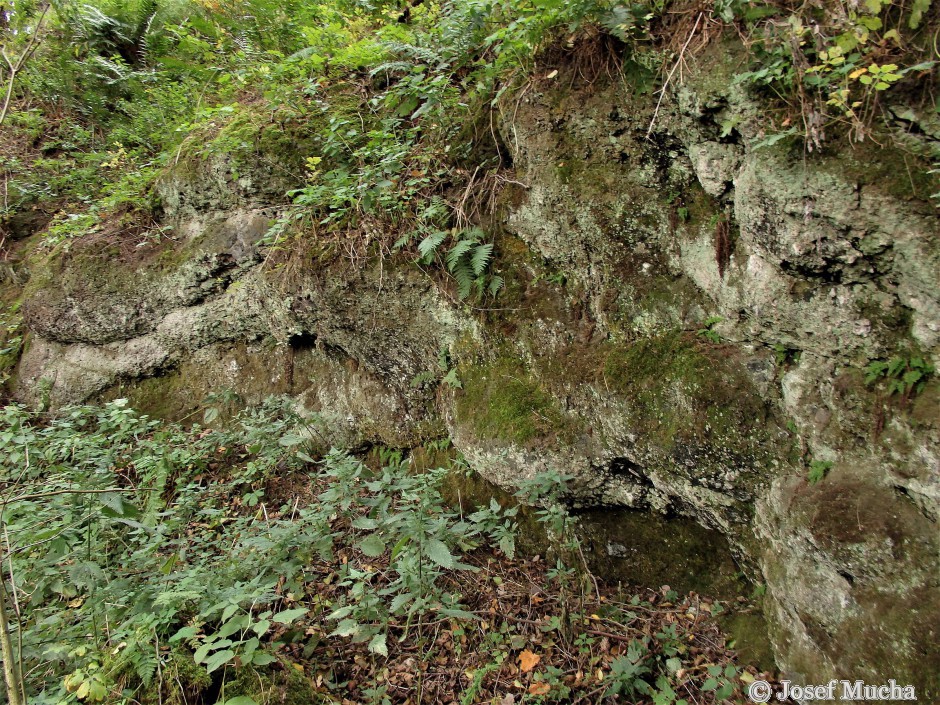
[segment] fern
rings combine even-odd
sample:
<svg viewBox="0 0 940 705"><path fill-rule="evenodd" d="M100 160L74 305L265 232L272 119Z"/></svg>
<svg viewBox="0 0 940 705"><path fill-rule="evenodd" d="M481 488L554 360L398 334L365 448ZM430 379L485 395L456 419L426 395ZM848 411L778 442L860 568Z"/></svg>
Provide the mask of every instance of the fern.
<svg viewBox="0 0 940 705"><path fill-rule="evenodd" d="M478 276L482 275L486 269L492 256L493 248L493 244L478 245L474 250L471 260L471 266L474 273Z"/></svg>
<svg viewBox="0 0 940 705"><path fill-rule="evenodd" d="M458 286L458 292L459 298L464 299L469 297L476 278L468 262L462 259L456 265L452 272Z"/></svg>
<svg viewBox="0 0 940 705"><path fill-rule="evenodd" d="M429 263L439 247L447 237L448 233L445 231L439 231L433 233L422 240L418 245L418 249L423 259Z"/></svg>
<svg viewBox="0 0 940 705"><path fill-rule="evenodd" d="M446 259L448 270L454 273L457 268L461 263L465 263L464 260L465 256L476 243L476 239L465 239L457 242L448 253Z"/></svg>
<svg viewBox="0 0 940 705"><path fill-rule="evenodd" d="M488 289L489 294L495 297L498 293L503 287L505 282L502 276L495 275L490 278Z"/></svg>
<svg viewBox="0 0 940 705"><path fill-rule="evenodd" d="M495 296L504 286L503 277L492 277L487 285L486 271L492 260L494 244L481 242L485 234L480 229L475 228L462 231L436 231L425 237L419 244L420 260L429 265L452 232L455 240L444 257L444 264L457 283L459 297L464 300L470 296L475 285L481 294L486 293ZM428 211L435 215L430 206Z"/></svg>

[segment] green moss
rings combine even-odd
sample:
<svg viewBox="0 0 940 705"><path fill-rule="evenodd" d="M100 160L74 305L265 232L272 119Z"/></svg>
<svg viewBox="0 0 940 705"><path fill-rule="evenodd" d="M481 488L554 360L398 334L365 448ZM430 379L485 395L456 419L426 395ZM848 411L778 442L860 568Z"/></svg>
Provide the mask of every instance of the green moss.
<svg viewBox="0 0 940 705"><path fill-rule="evenodd" d="M693 591L725 599L734 599L747 588L733 559L727 539L719 532L703 527L691 519L678 516L669 517L649 512L624 509L591 509L578 512L578 533L582 538L583 550L592 570L609 581L651 587L669 585L681 593Z"/></svg>
<svg viewBox="0 0 940 705"><path fill-rule="evenodd" d="M202 381L182 374L177 370L171 370L162 375L139 380L127 385L120 383L102 395L105 400L124 397L128 399L131 407L156 418L170 420L181 420L190 416L197 410L207 392Z"/></svg>
<svg viewBox="0 0 940 705"><path fill-rule="evenodd" d="M827 160L828 165L839 175L863 185L869 184L898 199L928 201L930 197L937 189L937 178L930 173L933 167L929 160L896 148L879 146L881 140L877 137L854 145L852 150L836 150ZM889 137L887 144L893 143Z"/></svg>
<svg viewBox="0 0 940 705"><path fill-rule="evenodd" d="M456 401L456 415L459 423L468 425L477 436L483 439L501 439L523 444L531 444L537 439L571 441L579 425L564 414L557 406L551 395L540 386L518 360L507 356L480 366L462 366L459 372L464 391L458 393Z"/></svg>
<svg viewBox="0 0 940 705"><path fill-rule="evenodd" d="M762 671L773 671L776 667L774 655L768 633L768 624L761 614L750 612L732 613L719 620L722 627L730 636L732 640L731 645L738 654L741 662L755 665Z"/></svg>
<svg viewBox="0 0 940 705"><path fill-rule="evenodd" d="M279 669L272 668L258 669L251 667L244 667L236 670L234 678L227 681L224 686L224 698L219 698L220 703L239 696L248 696L259 705L328 705L336 702L333 698L315 688L302 672L294 668L292 663L281 663Z"/></svg>
<svg viewBox="0 0 940 705"><path fill-rule="evenodd" d="M768 413L759 396L752 388L745 372L729 357L727 348L709 345L682 331L642 339L632 345L614 347L607 356L603 367L604 383L607 388L629 399L636 427L644 429L662 450L671 451L683 445L687 450L708 444L728 455L747 454L753 449L754 442L764 437L763 423Z"/></svg>
<svg viewBox="0 0 940 705"><path fill-rule="evenodd" d="M203 694L212 687L212 679L204 667L196 664L191 653L174 649L170 653L164 664L162 676L163 692L159 694L156 680L153 681L151 687L143 690L138 696L142 705L184 705L188 703L199 702Z"/></svg>

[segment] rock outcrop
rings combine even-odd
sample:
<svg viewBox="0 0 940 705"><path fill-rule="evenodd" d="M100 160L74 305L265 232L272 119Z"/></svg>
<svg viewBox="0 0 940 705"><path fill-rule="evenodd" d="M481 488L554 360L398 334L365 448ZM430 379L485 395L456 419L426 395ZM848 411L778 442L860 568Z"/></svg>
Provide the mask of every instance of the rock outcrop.
<svg viewBox="0 0 940 705"><path fill-rule="evenodd" d="M574 80L537 81L504 111L500 129L517 171L488 227L496 234L496 269L508 284L492 306L468 307L450 294L447 285L401 259L322 262L302 255L276 266L257 245L275 211L245 179L225 185L224 165L164 179L161 196L174 238L126 253L77 240L70 250L33 258L23 306L30 339L17 371L15 395L26 402L57 404L122 395L149 411L179 418L192 414L204 394L232 387L248 402L272 393L293 394L312 417L323 443L410 446L447 434L481 476L508 489L544 469L573 475L571 502L578 507L619 507L687 521L722 535L751 580L766 585L765 609L779 666L795 678L818 684L832 677L914 683L937 692L940 634L940 384L932 377L920 393L892 394L863 372L872 361L907 355L940 363L940 222L916 157L866 143L808 155L791 139L760 148L765 127L757 104L723 78L721 61L712 61L654 112L654 102L616 81L571 89ZM438 384L441 358L454 367L461 388ZM806 478L813 462L827 474L813 485ZM617 551L606 538L600 550Z"/></svg>

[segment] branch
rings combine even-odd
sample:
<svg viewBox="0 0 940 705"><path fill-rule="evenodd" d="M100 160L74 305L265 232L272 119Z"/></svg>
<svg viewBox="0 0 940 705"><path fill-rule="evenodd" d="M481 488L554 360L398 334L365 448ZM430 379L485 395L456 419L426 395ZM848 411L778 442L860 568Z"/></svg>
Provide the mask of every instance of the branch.
<svg viewBox="0 0 940 705"><path fill-rule="evenodd" d="M0 126L2 126L8 112L12 97L15 79L17 75L38 45L38 41L42 25L46 17L50 4L44 5L34 30L25 49L15 63L3 52L3 57L9 67L10 73L7 86L7 90L3 106L0 112Z"/></svg>

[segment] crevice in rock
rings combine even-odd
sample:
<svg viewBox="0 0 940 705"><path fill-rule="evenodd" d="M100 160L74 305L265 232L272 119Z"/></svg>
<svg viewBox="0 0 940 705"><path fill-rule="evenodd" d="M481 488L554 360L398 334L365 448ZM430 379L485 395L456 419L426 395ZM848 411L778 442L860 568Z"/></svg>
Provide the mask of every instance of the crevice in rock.
<svg viewBox="0 0 940 705"><path fill-rule="evenodd" d="M638 483L645 486L653 486L652 482L641 466L628 458L622 457L618 457L612 459L609 463L607 469L613 476L618 477L627 476Z"/></svg>

